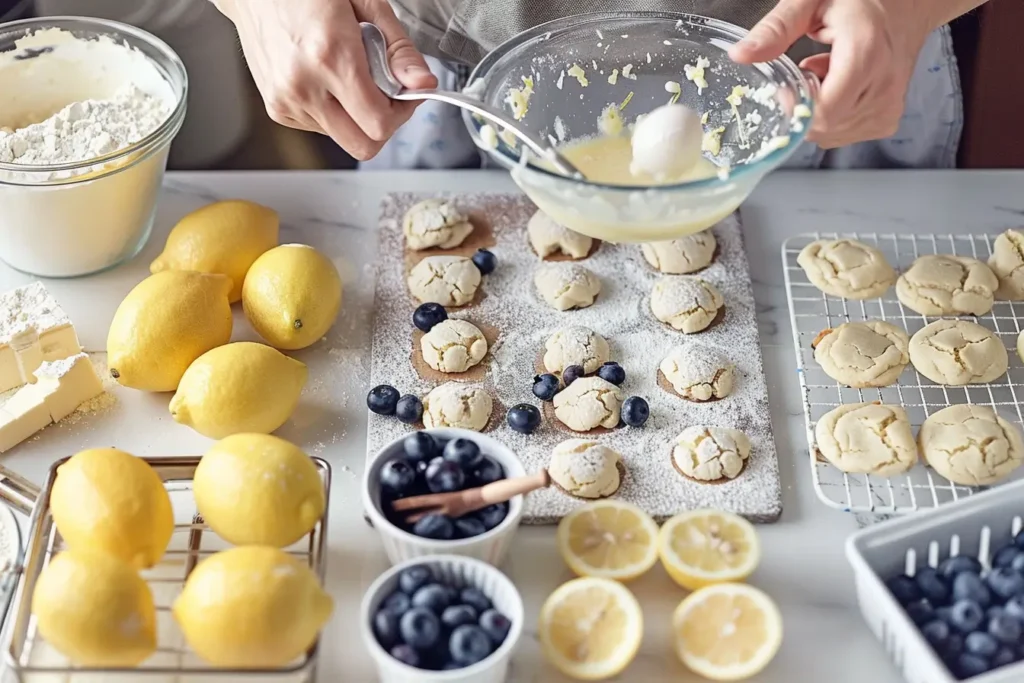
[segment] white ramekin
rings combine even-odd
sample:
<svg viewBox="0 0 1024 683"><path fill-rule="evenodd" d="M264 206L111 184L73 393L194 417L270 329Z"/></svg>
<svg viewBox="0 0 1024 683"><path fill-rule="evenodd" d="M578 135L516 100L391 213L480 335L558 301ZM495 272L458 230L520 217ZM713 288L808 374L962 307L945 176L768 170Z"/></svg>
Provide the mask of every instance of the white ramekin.
<svg viewBox="0 0 1024 683"><path fill-rule="evenodd" d="M366 648L376 663L381 683L501 683L506 680L509 662L523 630L524 608L520 594L509 578L491 565L473 558L449 555L435 555L430 557L414 559L396 564L377 578L364 595L360 615L360 631ZM511 628L503 644L486 659L464 669L444 671L425 670L409 666L395 659L381 647L372 631L372 618L381 602L398 588L398 576L404 569L421 565L428 567L436 579L457 586L478 588L490 599L496 609L510 620Z"/></svg>
<svg viewBox="0 0 1024 683"><path fill-rule="evenodd" d="M386 461L403 453L403 442L408 434L393 441L378 452L368 464L364 475L363 498L365 513L380 536L390 563L395 564L409 559L437 555L455 555L473 557L495 565L501 563L518 526L523 512L523 496L516 496L510 500L508 514L498 526L481 535L472 538L452 540L437 540L418 537L395 526L381 513L379 473ZM477 443L483 453L498 462L504 469L507 477L525 476L525 471L521 462L511 450L495 439L479 432L454 428L437 428L424 431L441 439L467 438Z"/></svg>

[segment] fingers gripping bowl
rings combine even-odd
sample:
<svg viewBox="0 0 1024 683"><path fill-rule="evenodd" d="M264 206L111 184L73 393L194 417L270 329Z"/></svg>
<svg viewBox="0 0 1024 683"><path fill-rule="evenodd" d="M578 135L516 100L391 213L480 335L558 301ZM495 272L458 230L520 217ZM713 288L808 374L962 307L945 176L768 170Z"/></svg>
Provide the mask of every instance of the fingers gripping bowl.
<svg viewBox="0 0 1024 683"><path fill-rule="evenodd" d="M493 134L482 122L464 111L464 120L477 144L498 164L511 170L515 181L538 207L568 228L595 238L618 242L641 242L671 239L705 230L736 209L766 174L786 161L803 140L811 122L817 79L802 72L788 57L750 66L733 64L726 50L747 34L745 30L727 23L691 14L614 12L579 15L546 23L519 35L492 51L473 71L466 90L492 106L519 109L521 127L560 146L597 135L602 114L614 105L626 124L668 102L679 85L679 102L704 115L705 155L721 169L717 176L668 185L626 186L568 178L522 157L512 138Z"/></svg>

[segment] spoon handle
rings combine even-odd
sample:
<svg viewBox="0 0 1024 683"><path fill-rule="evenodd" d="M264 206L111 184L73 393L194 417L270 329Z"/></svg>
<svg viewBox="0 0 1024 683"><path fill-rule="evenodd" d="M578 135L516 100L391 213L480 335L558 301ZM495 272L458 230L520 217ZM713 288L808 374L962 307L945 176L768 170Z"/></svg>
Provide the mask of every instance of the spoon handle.
<svg viewBox="0 0 1024 683"><path fill-rule="evenodd" d="M485 485L479 489L479 501L474 500L471 504L474 510L490 505L507 501L517 495L525 494L550 485L550 477L546 469L542 469L536 474L501 480Z"/></svg>

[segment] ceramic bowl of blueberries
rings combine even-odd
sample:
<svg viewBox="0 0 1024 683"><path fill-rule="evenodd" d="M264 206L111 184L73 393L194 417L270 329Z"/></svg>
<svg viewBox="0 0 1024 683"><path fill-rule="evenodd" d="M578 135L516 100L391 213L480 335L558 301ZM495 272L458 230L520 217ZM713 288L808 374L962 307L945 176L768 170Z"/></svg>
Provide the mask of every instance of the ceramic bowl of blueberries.
<svg viewBox="0 0 1024 683"><path fill-rule="evenodd" d="M393 564L414 558L441 554L473 557L495 565L500 564L520 521L523 510L523 496L517 496L506 503L494 505L455 519L440 515L429 515L412 524L391 509L391 503L400 498L418 495L453 492L488 484L501 479L526 475L522 463L512 451L496 439L474 431L450 428L440 428L413 432L393 441L378 452L367 467L363 487L363 502L366 515L380 536L389 559Z"/></svg>
<svg viewBox="0 0 1024 683"><path fill-rule="evenodd" d="M500 683L506 680L509 662L523 629L524 613L522 599L512 582L501 572L487 563L468 557L439 555L428 558L418 558L395 565L376 580L367 591L361 606L360 627L365 646L374 660L382 683Z"/></svg>

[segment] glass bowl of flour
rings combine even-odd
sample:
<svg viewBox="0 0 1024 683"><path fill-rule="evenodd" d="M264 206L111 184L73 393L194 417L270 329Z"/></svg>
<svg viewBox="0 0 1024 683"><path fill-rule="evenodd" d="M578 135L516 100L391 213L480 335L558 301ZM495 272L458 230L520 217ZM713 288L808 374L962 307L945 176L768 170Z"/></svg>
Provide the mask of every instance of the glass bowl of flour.
<svg viewBox="0 0 1024 683"><path fill-rule="evenodd" d="M183 63L168 45L142 30L108 20L63 17L17 21L0 25L0 169L0 259L17 270L43 277L76 277L109 269L137 255L150 233L171 142L182 125L186 108L187 76Z"/></svg>
<svg viewBox="0 0 1024 683"><path fill-rule="evenodd" d="M556 147L585 174L587 180L569 179L522 153L515 139L467 113L463 116L475 141L496 163L510 169L514 179L537 206L565 226L595 238L616 242L645 242L677 238L706 229L734 211L768 172L782 164L802 142L812 118L817 79L803 72L787 57L749 67L731 62L726 51L746 34L745 30L727 23L691 14L614 12L581 15L552 21L518 35L485 57L470 76L467 92L519 119L519 124ZM670 102L682 103L701 116L703 158L683 176L671 178L637 177L630 169L630 132L638 118Z"/></svg>

